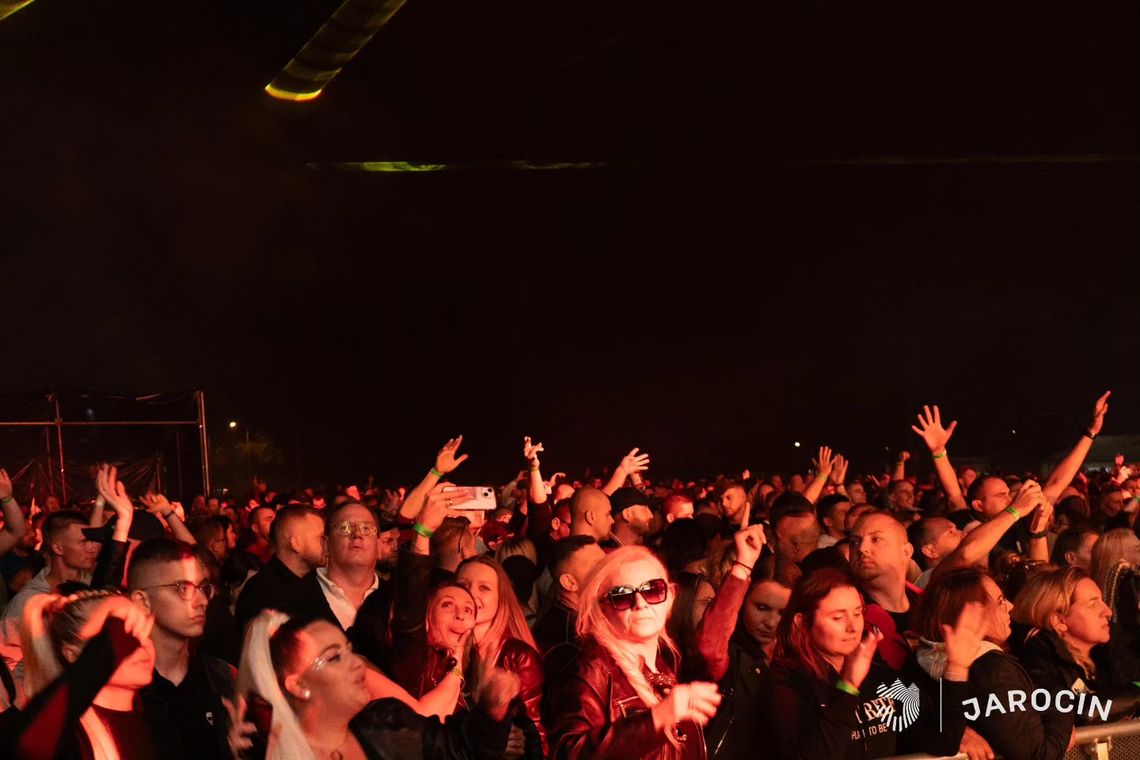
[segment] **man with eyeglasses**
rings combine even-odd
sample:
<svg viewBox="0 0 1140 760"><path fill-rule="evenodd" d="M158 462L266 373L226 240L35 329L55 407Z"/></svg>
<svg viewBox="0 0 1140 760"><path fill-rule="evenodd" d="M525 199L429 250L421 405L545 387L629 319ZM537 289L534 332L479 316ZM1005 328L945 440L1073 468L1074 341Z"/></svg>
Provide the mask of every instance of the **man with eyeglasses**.
<svg viewBox="0 0 1140 760"><path fill-rule="evenodd" d="M337 506L329 513L327 533L328 565L317 569L316 575L325 599L343 630L348 631L355 621L356 615L365 599L380 587L376 567L379 553L378 540L378 523L375 514L363 504L349 501Z"/></svg>
<svg viewBox="0 0 1140 760"><path fill-rule="evenodd" d="M155 728L155 735L165 737L167 757L193 759L230 758L227 738L228 726L222 698L233 693L237 673L229 664L205 654L195 645L205 631L207 606L215 591L202 565L189 544L163 538L144 541L133 554L128 573L128 589L131 599L154 616L155 623L150 635L155 648L155 667L152 683L139 692L143 715Z"/></svg>

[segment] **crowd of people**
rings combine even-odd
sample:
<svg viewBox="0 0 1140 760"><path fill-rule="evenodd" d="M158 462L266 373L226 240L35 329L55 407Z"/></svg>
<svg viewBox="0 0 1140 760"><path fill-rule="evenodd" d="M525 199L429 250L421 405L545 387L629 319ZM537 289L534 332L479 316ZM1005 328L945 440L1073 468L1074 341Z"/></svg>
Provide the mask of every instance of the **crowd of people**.
<svg viewBox="0 0 1140 760"><path fill-rule="evenodd" d="M948 449L957 423L943 424L938 406L919 412L913 431L929 455L934 475L918 478L909 452L901 453L892 471L856 474L843 456L821 446L807 474L743 473L700 481L650 479L650 455L633 448L606 478L543 477L544 445L525 438L518 476L486 497L461 486L462 436L447 442L415 485L278 493L256 478L249 500L196 497L187 509L157 493L129 495L113 466L99 467L94 502L64 506L52 498L34 515L20 505L8 475L0 469L0 655L0 756L14 758L265 758L269 760L633 758L876 758L911 752L991 758L1061 758L1073 744L1078 724L1132 717L1140 691L1140 476L1119 457L1112 468L1086 472L1084 462L1109 410L1106 392L1069 454L1045 477L953 467Z"/></svg>

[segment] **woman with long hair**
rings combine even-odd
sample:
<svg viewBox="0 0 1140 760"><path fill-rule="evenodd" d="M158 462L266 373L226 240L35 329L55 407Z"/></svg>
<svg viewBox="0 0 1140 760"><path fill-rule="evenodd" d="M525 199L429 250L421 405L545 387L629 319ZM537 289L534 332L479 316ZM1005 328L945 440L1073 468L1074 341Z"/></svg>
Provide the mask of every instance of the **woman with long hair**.
<svg viewBox="0 0 1140 760"><path fill-rule="evenodd" d="M1063 757L1073 735L1073 714L1056 711L992 711L985 709L990 694L1004 694L1011 690L1019 690L1029 695L1035 687L1024 667L1005 650L1011 633L1010 611L1013 607L993 579L979 568L960 568L939 576L924 590L917 613L915 629L921 637L917 659L924 672L935 680L943 677L948 667L944 630L967 604L984 605L985 632L976 656L969 668L966 699L977 699L983 710L970 724L990 745L996 754L1009 760L1050 760Z"/></svg>
<svg viewBox="0 0 1140 760"><path fill-rule="evenodd" d="M705 612L716 596L716 590L704 575L683 571L675 576L673 584L676 593L672 612L667 623L667 631L681 654L683 661L688 661L697 654L697 631Z"/></svg>
<svg viewBox="0 0 1140 760"><path fill-rule="evenodd" d="M410 697L401 690L386 698L373 700L366 683L367 669L364 659L354 653L342 630L326 620L291 620L284 614L266 610L251 622L246 635L238 681L239 705L232 710L231 745L235 751L249 749L252 743L242 729L246 706L254 696L271 709L270 725L261 727L268 737L265 760L363 760L370 757L405 756L408 747L417 747L423 758L501 758L506 750L510 726L505 720L509 704L518 692L517 677L499 670L489 673L477 698L483 709L452 715L442 725L438 718L421 716L412 709Z"/></svg>
<svg viewBox="0 0 1140 760"><path fill-rule="evenodd" d="M798 580L778 627L777 655L768 672L760 698L761 734L773 747L776 758L861 760L897 754L899 750L922 751L937 755L957 754L965 727L965 716L947 710L940 728L938 705L916 684L904 685L898 673L872 659L883 635L877 628L864 626L863 601L852 577L843 571L824 567ZM964 697L967 674L982 637L982 611L979 605L967 605L953 627L944 629L947 657L942 696L945 704L959 704Z"/></svg>
<svg viewBox="0 0 1140 760"><path fill-rule="evenodd" d="M1092 653L1093 647L1109 642L1111 610L1102 597L1100 589L1088 574L1079 567L1072 566L1067 568L1041 572L1030 578L1015 600L1012 617L1020 626L1011 640L1014 652L1022 662L1036 686L1055 692L1066 690L1098 692L1098 676Z"/></svg>
<svg viewBox="0 0 1140 760"><path fill-rule="evenodd" d="M516 725L529 737L527 757L544 757L546 740L541 717L541 708L543 680L542 660L520 604L508 577L499 563L490 557L482 556L463 561L457 570L456 582L472 594L476 607L472 638L476 655L476 667L471 670L472 685L477 688L487 668L493 666L519 675L521 683L520 695L528 720L519 720Z"/></svg>
<svg viewBox="0 0 1140 760"><path fill-rule="evenodd" d="M1110 570L1123 560L1133 566L1140 565L1140 540L1131 528L1114 528L1101 535L1092 546L1090 556L1089 574L1094 582L1103 590L1106 584Z"/></svg>
<svg viewBox="0 0 1140 760"><path fill-rule="evenodd" d="M30 700L25 710L5 713L0 732L0 756L17 760L65 757L86 760L147 760L158 757L158 742L136 708L138 691L151 682L156 655L149 636L155 620L130 600L113 592L84 591L67 597L51 594L33 595L25 608L22 621L22 639L25 643L25 688Z"/></svg>
<svg viewBox="0 0 1140 760"><path fill-rule="evenodd" d="M647 548L630 546L616 549L598 564L580 591L577 631L584 648L566 680L553 686L551 713L555 724L551 735L557 739L551 755L559 759L606 757L621 758L695 758L704 756L703 726L715 714L721 698L714 683L676 683L681 664L678 651L664 628L675 596L664 566Z"/></svg>

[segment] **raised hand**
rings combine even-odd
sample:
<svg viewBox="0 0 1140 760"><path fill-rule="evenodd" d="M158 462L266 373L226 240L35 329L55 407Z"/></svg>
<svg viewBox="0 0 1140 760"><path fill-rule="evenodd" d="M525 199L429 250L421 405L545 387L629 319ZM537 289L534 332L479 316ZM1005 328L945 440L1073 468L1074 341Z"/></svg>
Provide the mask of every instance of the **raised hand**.
<svg viewBox="0 0 1140 760"><path fill-rule="evenodd" d="M423 506L417 519L419 523L428 529L434 531L442 524L452 503L454 497L442 490L450 484L439 483L428 492Z"/></svg>
<svg viewBox="0 0 1140 760"><path fill-rule="evenodd" d="M969 602L962 608L955 626L943 625L942 628L947 655L947 671L957 671L957 675L964 677L966 672L978 655L981 644L984 638L986 625L985 616L985 605L978 602Z"/></svg>
<svg viewBox="0 0 1140 760"><path fill-rule="evenodd" d="M883 633L873 626L868 625L856 650L845 658L841 674L841 678L858 689L869 672L870 665L878 644L883 638Z"/></svg>
<svg viewBox="0 0 1140 760"><path fill-rule="evenodd" d="M147 493L142 497L141 501L148 512L159 517L163 517L168 510L174 511L173 506L163 494Z"/></svg>
<svg viewBox="0 0 1140 760"><path fill-rule="evenodd" d="M837 487L841 486L845 483L848 469L849 463L842 455L835 454L833 469L829 479L832 484Z"/></svg>
<svg viewBox="0 0 1140 760"><path fill-rule="evenodd" d="M6 470L0 468L0 500L10 499L13 495L13 486L10 478Z"/></svg>
<svg viewBox="0 0 1140 760"><path fill-rule="evenodd" d="M117 468L104 464L99 467L96 478L97 491L120 519L130 519L133 513L133 507L129 498L126 493L124 484L117 477Z"/></svg>
<svg viewBox="0 0 1140 760"><path fill-rule="evenodd" d="M531 437L527 436L524 439L523 455L531 468L538 468L540 464L538 457L538 453L543 452L544 448L542 443L532 444Z"/></svg>
<svg viewBox="0 0 1140 760"><path fill-rule="evenodd" d="M1105 415L1109 409L1108 400L1112 391L1107 391L1095 402L1093 419L1088 428L1088 432L1093 436L1098 435L1102 428Z"/></svg>
<svg viewBox="0 0 1140 760"><path fill-rule="evenodd" d="M1026 480L1021 486L1016 497L1011 505L1014 510L1024 517L1046 501L1040 485L1036 481L1030 480Z"/></svg>
<svg viewBox="0 0 1140 760"><path fill-rule="evenodd" d="M900 451L897 458L897 462L904 463L911 458L911 452L903 450L905 451Z"/></svg>
<svg viewBox="0 0 1140 760"><path fill-rule="evenodd" d="M650 460L650 455L647 453L639 453L639 448L635 446L627 455L623 457L619 465L619 470L627 476L631 476L641 472L647 470Z"/></svg>
<svg viewBox="0 0 1140 760"><path fill-rule="evenodd" d="M1047 497L1043 497L1040 507L1033 516L1030 528L1030 533L1043 533L1048 529L1054 512L1054 505L1050 503Z"/></svg>
<svg viewBox="0 0 1140 760"><path fill-rule="evenodd" d="M449 439L439 451L435 461L435 470L442 474L447 474L453 471L468 458L467 454L456 456L459 447L462 443L463 437L464 436L460 435L453 439Z"/></svg>
<svg viewBox="0 0 1140 760"><path fill-rule="evenodd" d="M702 726L706 725L716 713L722 698L716 684L705 682L694 682L675 685L666 698L652 708L654 724L660 727L670 727L679 723L690 721Z"/></svg>
<svg viewBox="0 0 1140 760"><path fill-rule="evenodd" d="M835 463L831 449L825 446L821 446L818 451L818 458L812 461L815 466L818 474L826 478L830 477Z"/></svg>
<svg viewBox="0 0 1140 760"><path fill-rule="evenodd" d="M362 499L358 485L352 485L346 488L345 493L348 497L354 501L358 502L362 501Z"/></svg>
<svg viewBox="0 0 1140 760"><path fill-rule="evenodd" d="M734 540L738 561L753 568L760 556L766 540L763 525L758 524L743 529L735 533Z"/></svg>
<svg viewBox="0 0 1140 760"><path fill-rule="evenodd" d="M923 439L931 453L940 453L945 450L947 444L957 426L957 421L952 421L948 427L943 427L939 407L935 404L932 411L930 406L924 405L922 414L917 415L918 425L912 425L912 430Z"/></svg>

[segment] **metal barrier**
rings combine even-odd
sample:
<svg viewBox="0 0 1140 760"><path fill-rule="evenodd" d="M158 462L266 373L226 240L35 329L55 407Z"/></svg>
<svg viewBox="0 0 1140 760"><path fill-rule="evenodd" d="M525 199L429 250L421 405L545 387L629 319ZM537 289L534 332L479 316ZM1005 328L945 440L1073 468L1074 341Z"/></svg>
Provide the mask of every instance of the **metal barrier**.
<svg viewBox="0 0 1140 760"><path fill-rule="evenodd" d="M1081 727L1076 730L1076 745L1066 753L1065 760L1140 760L1140 719L1131 719L1111 723ZM936 760L935 756L921 753L892 756L883 760ZM968 760L964 753L949 757L937 758L937 760Z"/></svg>

